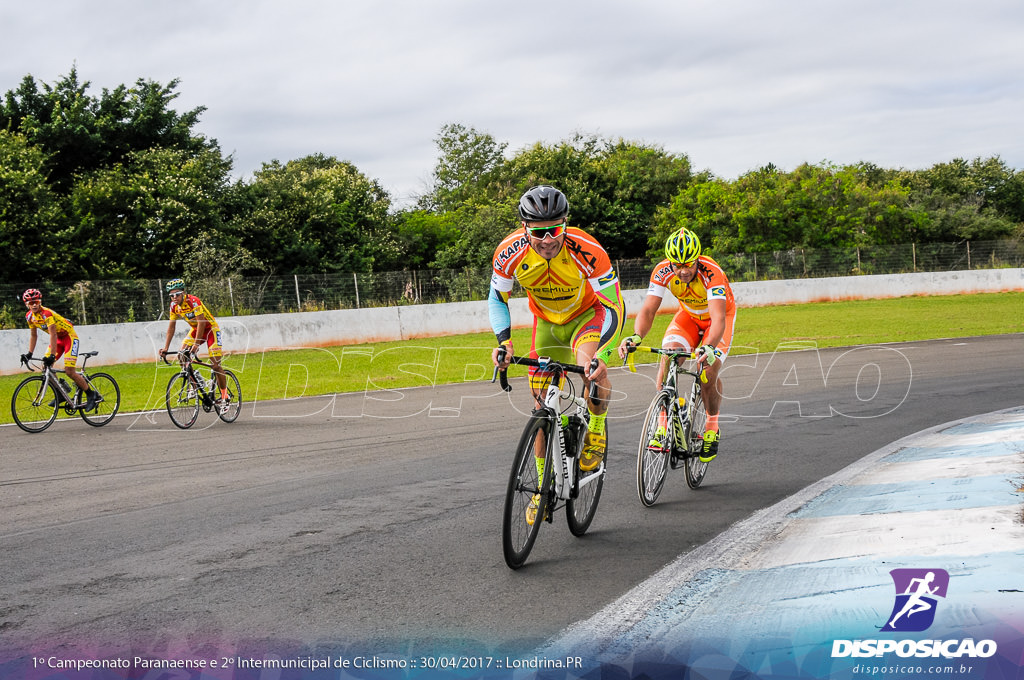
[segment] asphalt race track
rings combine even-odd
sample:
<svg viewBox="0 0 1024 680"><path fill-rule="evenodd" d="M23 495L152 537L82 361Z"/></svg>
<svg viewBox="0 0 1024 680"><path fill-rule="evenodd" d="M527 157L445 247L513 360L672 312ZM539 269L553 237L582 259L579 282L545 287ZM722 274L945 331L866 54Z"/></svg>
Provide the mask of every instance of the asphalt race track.
<svg viewBox="0 0 1024 680"><path fill-rule="evenodd" d="M527 565L515 573L505 566L501 551L501 509L512 453L531 401L523 378L514 379L510 397L499 391L485 367L467 367L467 375L486 378L457 385L246 404L237 423L227 425L204 413L192 431L177 430L165 413L125 415L97 430L76 419L59 422L42 434L29 435L12 426L0 428L0 648L8 652L149 653L370 647L398 652L461 647L478 654L532 648L576 621L587 618L668 563L755 512L908 434L951 420L1024 404L1024 335L1008 335L732 357L723 374L728 399L723 409L723 448L699 491L687 489L681 470L673 471L657 506L645 510L635 497L635 458L639 427L653 392L653 366L634 374L614 369L608 478L594 524L582 540L570 535L561 512L543 529ZM258 390L258 375L251 368L239 374L245 392Z"/></svg>

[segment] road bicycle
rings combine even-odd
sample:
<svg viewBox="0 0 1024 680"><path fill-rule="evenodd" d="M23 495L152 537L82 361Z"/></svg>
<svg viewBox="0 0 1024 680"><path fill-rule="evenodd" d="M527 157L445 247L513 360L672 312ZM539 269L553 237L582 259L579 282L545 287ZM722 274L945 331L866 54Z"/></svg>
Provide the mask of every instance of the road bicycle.
<svg viewBox="0 0 1024 680"><path fill-rule="evenodd" d="M85 411L86 395L77 384L71 385L57 374L65 374L64 370L45 365L41 359L21 359L22 365L30 371L40 371L41 375L28 376L16 387L12 396L11 411L14 420L22 430L32 433L42 432L52 424L61 410L71 416L78 414L89 425L100 427L111 421L119 409L121 398L119 386L113 377L106 373L86 373L85 366L89 358L99 355L98 350L80 354L82 365L80 373L97 395L95 408L90 411ZM39 367L34 367L31 362L39 363Z"/></svg>
<svg viewBox="0 0 1024 680"><path fill-rule="evenodd" d="M603 487L607 457L593 471L581 471L579 464L589 420L587 400L577 394L575 385L567 373L584 374L584 367L572 364L565 364L542 357L535 359L527 357L511 356L510 363L538 368L546 372L543 402L532 413L517 446L507 488L503 514L503 552L507 566L516 570L524 564L537 538L543 520L551 524L554 512L565 506L569 530L576 537L584 536L593 521ZM532 524L527 520L527 510L534 496L538 496L539 504ZM506 372L495 369L494 379L500 376L502 390L511 391ZM544 457L543 478L539 478L536 461L538 457ZM596 393L597 385L591 382L591 399ZM598 366L596 358L591 364L591 371Z"/></svg>
<svg viewBox="0 0 1024 680"><path fill-rule="evenodd" d="M687 485L693 489L698 488L704 479L709 464L699 459L703 449L703 435L707 419L701 386L707 381L704 368L698 366L688 369L682 365L684 361L696 359L697 351L669 350L638 345L630 345L626 359L630 371L635 372L634 356L636 351L644 351L667 357L669 361L662 389L654 397L648 409L640 436L637 460L637 490L640 501L646 507L653 506L663 490L668 468L676 469L683 466ZM683 375L694 378L688 391L681 391L679 382Z"/></svg>
<svg viewBox="0 0 1024 680"><path fill-rule="evenodd" d="M196 422L201 407L204 412L215 411L222 421L230 423L236 420L240 412L242 404L242 394L239 381L231 370L221 367L227 379L228 399L226 403L221 400L220 393L212 365L200 360L189 351L181 352L166 352L163 358L165 363L170 364L167 357L177 355L179 359L180 371L171 377L166 388L166 408L173 423L181 429L188 429ZM210 377L205 379L199 370L200 367L209 369Z"/></svg>

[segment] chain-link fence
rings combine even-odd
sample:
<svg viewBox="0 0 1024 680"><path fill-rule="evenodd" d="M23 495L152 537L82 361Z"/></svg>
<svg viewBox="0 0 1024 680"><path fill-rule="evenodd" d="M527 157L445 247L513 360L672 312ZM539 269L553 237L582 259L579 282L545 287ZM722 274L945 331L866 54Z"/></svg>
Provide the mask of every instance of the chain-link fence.
<svg viewBox="0 0 1024 680"><path fill-rule="evenodd" d="M466 268L457 270L409 270L389 272L243 277L188 282L188 292L201 298L217 317L478 300L487 298L491 269ZM1014 240L877 246L848 249L797 249L766 253L712 254L733 281L742 281L1016 267L1024 267L1024 243ZM80 325L165 319L169 303L162 280L112 280L100 281L0 284L0 328L22 328L25 309L18 296L28 287L42 290L45 304ZM653 262L646 258L615 261L623 289L646 288Z"/></svg>

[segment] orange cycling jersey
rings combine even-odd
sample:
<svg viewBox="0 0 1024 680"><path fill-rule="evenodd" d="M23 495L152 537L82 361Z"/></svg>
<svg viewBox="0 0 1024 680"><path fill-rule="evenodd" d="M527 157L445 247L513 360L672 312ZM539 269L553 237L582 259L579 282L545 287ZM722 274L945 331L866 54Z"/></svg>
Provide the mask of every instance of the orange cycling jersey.
<svg viewBox="0 0 1024 680"><path fill-rule="evenodd" d="M219 330L219 326L213 315L209 312L200 299L192 295L184 295L181 303L172 303L170 309L170 320L184 319L195 331L198 328L199 316L205 316L207 323L207 332Z"/></svg>
<svg viewBox="0 0 1024 680"><path fill-rule="evenodd" d="M44 329L48 334L50 327L55 327L58 339L62 340L69 339L77 339L77 335L75 331L72 323L62 316L45 307L41 306L38 312L29 311L26 315L26 320L29 328Z"/></svg>
<svg viewBox="0 0 1024 680"><path fill-rule="evenodd" d="M666 292L670 292L678 299L681 308L695 318L705 320L709 319L708 303L709 299L722 299L726 301L726 313L733 314L736 308L734 296L725 273L715 261L707 256L700 256L698 261L696 274L691 282L685 283L676 276L671 263L668 259L663 260L655 267L651 277L647 293L663 298Z"/></svg>
<svg viewBox="0 0 1024 680"><path fill-rule="evenodd" d="M609 256L595 239L579 228L568 227L563 246L556 257L549 261L537 254L529 245L528 238L523 230L517 230L505 238L497 247L493 264L492 287L506 296L513 289L513 279L517 280L527 294L531 312L536 316L557 325L564 325L601 301L597 293L617 280Z"/></svg>

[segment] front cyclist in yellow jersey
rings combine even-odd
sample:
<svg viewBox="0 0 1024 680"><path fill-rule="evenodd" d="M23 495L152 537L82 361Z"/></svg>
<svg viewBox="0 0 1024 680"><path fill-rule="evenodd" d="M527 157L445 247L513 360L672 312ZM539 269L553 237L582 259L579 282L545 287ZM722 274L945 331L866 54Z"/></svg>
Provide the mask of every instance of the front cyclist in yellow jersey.
<svg viewBox="0 0 1024 680"><path fill-rule="evenodd" d="M209 357L221 396L215 404L219 412L226 412L229 407L230 397L227 387L227 378L221 366L222 349L220 328L215 318L198 297L185 293L185 285L183 279L177 278L167 282L166 289L172 301L169 310L169 323L164 346L159 352L161 359L165 356L175 333L176 321L183 318L191 328L180 347L182 352L189 352L194 356L198 350L198 346L205 341Z"/></svg>
<svg viewBox="0 0 1024 680"><path fill-rule="evenodd" d="M665 244L665 258L654 267L644 302L634 322L634 335L623 340L618 350L620 357L625 357L628 346L638 344L650 330L655 316L665 295L671 292L681 305L662 338L662 349L684 349L691 352L698 347L698 361L705 365L707 382L701 393L708 415L701 462L709 462L717 456L720 436L719 417L723 387L719 374L731 346L736 313L736 304L728 279L720 266L710 257L703 255L700 241L696 234L684 227L670 235ZM664 357L659 366L656 389L661 389L667 361Z"/></svg>
<svg viewBox="0 0 1024 680"><path fill-rule="evenodd" d="M607 450L605 421L611 387L606 362L613 352L625 315L618 279L606 252L596 239L580 229L567 226L568 202L563 193L550 185L539 185L522 194L518 207L521 228L508 235L495 250L489 298L490 321L499 345L492 353L493 364L502 369L509 367L509 361L498 362L500 346L506 346L508 358L514 353L511 337L511 317L507 300L516 280L526 292L534 318L530 358L545 356L562 363L574 363L585 367L585 390L594 381L599 387L596 400L588 397L589 425L579 467L586 472L598 468ZM542 370L530 368L530 383L533 396L539 403L542 397L541 387L550 379ZM531 525L536 518L539 493L527 511L527 520ZM543 476L544 454L539 451L536 460L539 478ZM591 372L589 365L595 356L599 365Z"/></svg>

